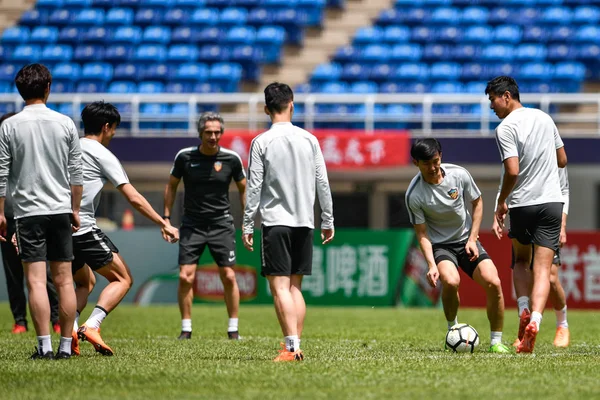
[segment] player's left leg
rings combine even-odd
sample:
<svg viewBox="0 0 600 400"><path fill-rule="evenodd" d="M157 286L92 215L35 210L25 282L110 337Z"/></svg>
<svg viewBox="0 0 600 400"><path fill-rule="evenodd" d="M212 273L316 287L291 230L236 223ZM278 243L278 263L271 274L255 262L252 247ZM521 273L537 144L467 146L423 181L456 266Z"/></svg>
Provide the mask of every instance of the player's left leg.
<svg viewBox="0 0 600 400"><path fill-rule="evenodd" d="M570 334L567 319L567 312L566 297L558 275L560 261L558 254L554 259L550 275L550 292L549 297L556 314L556 325L557 327L555 337L553 344L557 347L568 347L570 342Z"/></svg>
<svg viewBox="0 0 600 400"><path fill-rule="evenodd" d="M78 340L79 317L84 308L86 307L89 295L95 286L96 280L95 276L89 267L75 259L72 270L74 271L73 278L75 286L75 290L77 309L72 334L72 340L71 353L74 355L80 355L79 338Z"/></svg>
<svg viewBox="0 0 600 400"><path fill-rule="evenodd" d="M236 340L240 340L239 331L239 304L240 300L239 289L233 267L229 266L219 268L220 279L223 284L225 302L229 319L228 324L228 335L229 339Z"/></svg>

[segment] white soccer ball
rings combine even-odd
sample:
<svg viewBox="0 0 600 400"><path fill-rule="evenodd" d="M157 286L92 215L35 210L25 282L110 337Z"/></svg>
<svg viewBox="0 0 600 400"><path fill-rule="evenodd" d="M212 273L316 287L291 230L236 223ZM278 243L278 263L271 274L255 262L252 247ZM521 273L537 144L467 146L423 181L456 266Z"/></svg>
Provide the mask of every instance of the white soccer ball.
<svg viewBox="0 0 600 400"><path fill-rule="evenodd" d="M447 332L445 342L447 348L455 352L468 352L473 353L475 348L479 345L479 336L477 331L471 326L465 323L460 323L451 327Z"/></svg>

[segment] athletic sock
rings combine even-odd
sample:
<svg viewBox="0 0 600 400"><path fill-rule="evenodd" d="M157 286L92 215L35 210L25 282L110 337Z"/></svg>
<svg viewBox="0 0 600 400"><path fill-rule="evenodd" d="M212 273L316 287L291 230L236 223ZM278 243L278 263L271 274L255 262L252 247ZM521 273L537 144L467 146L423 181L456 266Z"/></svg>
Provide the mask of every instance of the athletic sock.
<svg viewBox="0 0 600 400"><path fill-rule="evenodd" d="M491 340L491 346L492 346L498 343L501 343L502 337L502 332L495 331L491 331L491 336L490 334Z"/></svg>
<svg viewBox="0 0 600 400"><path fill-rule="evenodd" d="M293 335L291 336L287 336L284 338L286 349L287 351L291 351L293 352L299 350L299 339L297 335Z"/></svg>
<svg viewBox="0 0 600 400"><path fill-rule="evenodd" d="M71 349L72 337L62 337L61 335L60 341L59 352L68 353L66 354L71 354Z"/></svg>
<svg viewBox="0 0 600 400"><path fill-rule="evenodd" d="M80 312L78 311L76 311L76 314L74 322L74 330L77 331L79 327L79 322Z"/></svg>
<svg viewBox="0 0 600 400"><path fill-rule="evenodd" d="M239 319L237 318L229 318L228 325L228 332L234 332L238 331L238 323Z"/></svg>
<svg viewBox="0 0 600 400"><path fill-rule="evenodd" d="M567 315L567 307L565 304L565 307L560 310L555 310L556 316L556 325L557 327L568 328Z"/></svg>
<svg viewBox="0 0 600 400"><path fill-rule="evenodd" d="M457 323L458 325L458 320L456 316L455 319L451 321L447 321L448 326L448 330L450 330L452 326L456 325Z"/></svg>
<svg viewBox="0 0 600 400"><path fill-rule="evenodd" d="M84 324L93 329L99 329L101 324L106 316L108 314L106 310L99 306L95 306L92 312L92 313L86 322L87 323Z"/></svg>
<svg viewBox="0 0 600 400"><path fill-rule="evenodd" d="M182 331L185 332L192 332L192 320L190 319L182 319Z"/></svg>
<svg viewBox="0 0 600 400"><path fill-rule="evenodd" d="M530 322L536 322L538 329L539 329L542 319L542 314L538 312L535 311L531 313L531 317Z"/></svg>
<svg viewBox="0 0 600 400"><path fill-rule="evenodd" d="M52 346L51 337L50 335L47 335L43 336L37 336L38 346L38 350L39 354L43 355L47 353L48 352L52 352Z"/></svg>
<svg viewBox="0 0 600 400"><path fill-rule="evenodd" d="M517 299L518 307L518 313L519 317L520 317L525 309L529 309L529 297L527 296L522 296Z"/></svg>

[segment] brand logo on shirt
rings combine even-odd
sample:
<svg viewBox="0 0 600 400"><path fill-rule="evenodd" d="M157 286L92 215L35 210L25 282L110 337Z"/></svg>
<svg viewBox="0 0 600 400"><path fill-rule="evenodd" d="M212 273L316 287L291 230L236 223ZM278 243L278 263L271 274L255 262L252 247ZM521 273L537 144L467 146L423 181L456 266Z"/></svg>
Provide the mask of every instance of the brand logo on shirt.
<svg viewBox="0 0 600 400"><path fill-rule="evenodd" d="M216 172L219 172L222 168L222 162L218 161L214 163L214 168Z"/></svg>
<svg viewBox="0 0 600 400"><path fill-rule="evenodd" d="M459 195L458 188L452 188L447 192L451 199L455 200L457 199Z"/></svg>
<svg viewBox="0 0 600 400"><path fill-rule="evenodd" d="M201 165L198 163L193 164L195 163L193 163L189 166L193 167L197 167Z"/></svg>

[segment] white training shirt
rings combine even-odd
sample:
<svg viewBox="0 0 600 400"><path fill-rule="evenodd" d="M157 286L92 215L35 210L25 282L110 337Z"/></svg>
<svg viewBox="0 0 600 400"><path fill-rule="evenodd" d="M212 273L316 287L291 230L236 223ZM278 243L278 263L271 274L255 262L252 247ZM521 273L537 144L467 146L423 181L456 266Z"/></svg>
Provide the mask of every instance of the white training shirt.
<svg viewBox="0 0 600 400"><path fill-rule="evenodd" d="M405 198L410 220L413 225L426 224L429 238L433 244L465 242L469 237L472 226L472 218L471 214L472 202L480 197L481 193L470 174L465 168L452 164L442 164L441 168L444 175L443 181L438 184L430 184L425 181L420 173L413 178L407 190Z"/></svg>
<svg viewBox="0 0 600 400"><path fill-rule="evenodd" d="M333 206L325 163L319 143L315 136L289 122L274 123L270 129L254 138L251 145L248 173L246 205L244 213L243 229L245 233L253 233L255 212L260 211L263 225L270 226L306 227L314 229L314 204L316 191L322 211L322 229L333 229Z"/></svg>
<svg viewBox="0 0 600 400"><path fill-rule="evenodd" d="M113 153L99 142L93 139L81 138L80 140L82 152L83 166L83 194L81 203L80 216L81 223L80 228L73 236L79 236L91 231L93 228L97 228L96 223L95 213L100 201L101 192L106 182L110 181L116 188L129 182L128 178L120 162Z"/></svg>
<svg viewBox="0 0 600 400"><path fill-rule="evenodd" d="M502 161L512 157L519 157L519 172L516 184L507 199L508 208L536 205L555 202L563 202L557 166L556 150L564 146L556 126L550 116L538 109L522 107L511 112L500 124L496 129L496 138Z"/></svg>

